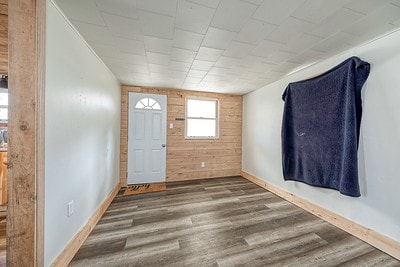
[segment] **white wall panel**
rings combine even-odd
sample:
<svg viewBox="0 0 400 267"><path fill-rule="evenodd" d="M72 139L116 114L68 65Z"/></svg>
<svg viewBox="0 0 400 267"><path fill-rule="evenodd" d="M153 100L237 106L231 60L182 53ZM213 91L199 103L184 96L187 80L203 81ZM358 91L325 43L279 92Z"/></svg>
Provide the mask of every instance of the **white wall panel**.
<svg viewBox="0 0 400 267"><path fill-rule="evenodd" d="M120 112L120 84L112 74L92 51L65 19L50 0L47 1L46 28L46 74L45 97L45 266L49 266L68 243L81 229L118 182L119 176L119 134ZM67 203L74 200L74 212L71 217L67 217Z"/></svg>
<svg viewBox="0 0 400 267"><path fill-rule="evenodd" d="M331 58L257 90L244 96L243 131L243 147L242 162L243 170L298 196L390 237L395 240L400 241L400 211L395 204L400 202L399 186L400 116L400 106L397 102L400 98L400 78L398 71L400 64L400 30L361 46L353 48L340 55ZM305 79L325 71L336 65L352 55L358 56L371 64L371 73L362 91L363 107L359 153L359 179L362 197L358 198L347 197L336 191L309 186L298 182L285 182L282 175L281 152L281 126L284 103L280 97L289 82Z"/></svg>

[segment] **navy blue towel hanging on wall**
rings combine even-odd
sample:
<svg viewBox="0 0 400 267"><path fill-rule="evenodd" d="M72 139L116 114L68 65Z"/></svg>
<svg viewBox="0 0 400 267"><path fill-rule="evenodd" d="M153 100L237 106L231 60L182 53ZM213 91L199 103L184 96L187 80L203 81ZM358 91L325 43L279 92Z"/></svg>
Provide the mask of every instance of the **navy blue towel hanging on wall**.
<svg viewBox="0 0 400 267"><path fill-rule="evenodd" d="M302 182L310 185L339 190L342 194L355 197L360 196L358 177L357 153L362 109L361 102L361 89L369 74L370 64L361 60L357 57L352 57L325 73L313 78L289 84L283 94L282 99L285 101L281 134L282 140L282 155L284 179Z"/></svg>

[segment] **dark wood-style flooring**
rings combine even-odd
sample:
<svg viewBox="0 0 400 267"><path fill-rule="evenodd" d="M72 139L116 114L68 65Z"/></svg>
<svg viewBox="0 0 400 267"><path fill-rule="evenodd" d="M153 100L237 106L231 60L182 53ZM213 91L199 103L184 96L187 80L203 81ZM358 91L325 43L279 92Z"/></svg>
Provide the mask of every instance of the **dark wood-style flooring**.
<svg viewBox="0 0 400 267"><path fill-rule="evenodd" d="M152 193L132 196L117 196L95 228L73 259L70 266L252 266L400 266L400 262L360 240L267 191L240 177L233 177L182 182L169 183L165 192Z"/></svg>

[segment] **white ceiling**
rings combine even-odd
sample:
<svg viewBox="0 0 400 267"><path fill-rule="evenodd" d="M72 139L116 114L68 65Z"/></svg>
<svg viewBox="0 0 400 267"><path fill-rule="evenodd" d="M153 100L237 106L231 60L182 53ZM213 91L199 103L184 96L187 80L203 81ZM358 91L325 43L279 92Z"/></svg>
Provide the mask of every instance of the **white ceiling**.
<svg viewBox="0 0 400 267"><path fill-rule="evenodd" d="M129 85L185 89L226 93L242 94L257 89L274 81L298 68L331 56L400 26L400 0L186 0L55 0L61 9L89 44L122 83Z"/></svg>

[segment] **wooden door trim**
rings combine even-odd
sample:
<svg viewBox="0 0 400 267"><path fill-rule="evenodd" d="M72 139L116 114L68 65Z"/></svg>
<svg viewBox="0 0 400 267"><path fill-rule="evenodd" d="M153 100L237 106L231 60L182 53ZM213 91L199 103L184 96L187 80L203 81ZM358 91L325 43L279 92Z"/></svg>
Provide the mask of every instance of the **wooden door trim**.
<svg viewBox="0 0 400 267"><path fill-rule="evenodd" d="M8 8L9 20L9 88L10 96L9 119L9 167L7 233L7 266L44 266L44 260L44 124L45 40L46 0L11 0Z"/></svg>

